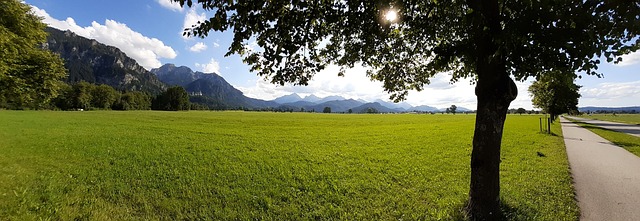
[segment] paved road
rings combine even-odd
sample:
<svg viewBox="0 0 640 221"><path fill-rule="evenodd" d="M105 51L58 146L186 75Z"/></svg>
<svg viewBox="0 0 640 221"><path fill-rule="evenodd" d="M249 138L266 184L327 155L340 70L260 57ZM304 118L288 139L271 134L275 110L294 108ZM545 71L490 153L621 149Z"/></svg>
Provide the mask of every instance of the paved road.
<svg viewBox="0 0 640 221"><path fill-rule="evenodd" d="M578 201L581 211L581 220L640 220L640 158L615 145L595 134L561 117L562 129Z"/></svg>
<svg viewBox="0 0 640 221"><path fill-rule="evenodd" d="M634 125L621 123L604 121L587 119L575 117L567 117L573 119L594 125L600 127L625 133L635 136L640 137L640 125Z"/></svg>

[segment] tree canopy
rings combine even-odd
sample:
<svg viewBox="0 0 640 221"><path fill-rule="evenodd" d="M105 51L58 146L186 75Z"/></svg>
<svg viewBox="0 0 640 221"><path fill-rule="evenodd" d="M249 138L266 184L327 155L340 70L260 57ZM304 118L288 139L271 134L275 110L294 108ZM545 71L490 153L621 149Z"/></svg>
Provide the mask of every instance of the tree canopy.
<svg viewBox="0 0 640 221"><path fill-rule="evenodd" d="M507 73L519 80L532 76L538 76L546 71L560 69L567 72L582 71L588 74L599 74L596 69L601 56L610 61L620 61L620 56L638 49L640 26L637 21L640 8L638 1L486 1L482 4L478 1L393 1L389 0L367 1L227 1L199 0L203 9L215 11L214 16L185 31L185 35L207 36L209 31L234 30L234 40L229 49L229 53L246 54L245 60L259 75L269 77L273 83L283 84L288 82L305 85L313 75L331 63L349 67L359 64L370 67L369 77L384 82L385 90L394 93L394 98L403 98L407 91L412 89L421 90L434 74L450 71L453 82L463 77L477 78L477 63L492 59L502 59ZM487 34L491 35L496 51L491 58L479 57L476 39ZM393 23L384 19L384 14L391 10L397 11L398 20ZM263 50L250 51L246 46L253 37ZM173 0L191 6L194 2L190 0Z"/></svg>
<svg viewBox="0 0 640 221"><path fill-rule="evenodd" d="M152 105L152 109L157 110L177 111L184 110L189 110L190 107L189 96L185 89L180 86L175 86L169 88L164 92L157 96Z"/></svg>
<svg viewBox="0 0 640 221"><path fill-rule="evenodd" d="M640 0L624 1L574 0L548 1L531 0L515 1L489 0L443 1L384 0L352 1L327 0L311 1L288 0L272 1L197 0L201 8L213 11L214 16L185 31L185 35L204 37L211 31L233 30L234 38L227 54L241 54L253 71L277 84L291 83L305 86L313 75L331 63L342 67L341 76L346 68L362 65L368 68L367 74L371 79L379 81L395 101L404 99L410 90L421 90L430 83L429 79L439 73L449 73L453 82L466 77L476 83L477 113L471 160L471 176L468 211L473 220L499 220L499 170L502 133L508 107L518 94L514 80L522 80L532 77L537 78L548 71L559 71L564 74L579 72L591 75L601 75L596 71L601 58L618 63L622 55L638 50L640 46ZM247 46L253 39L261 49L251 51ZM193 6L193 0L172 0L183 5ZM392 21L384 18L391 11L396 13L396 19Z"/></svg>
<svg viewBox="0 0 640 221"><path fill-rule="evenodd" d="M457 106L455 105L451 105L450 107L446 108L445 112L448 113L450 113L455 114L457 109Z"/></svg>
<svg viewBox="0 0 640 221"><path fill-rule="evenodd" d="M46 104L52 99L56 97L66 74L63 63L59 56L40 47L46 40L45 24L41 22L42 19L34 14L29 6L17 0L2 0L0 6L0 107L19 108L39 108Z"/></svg>
<svg viewBox="0 0 640 221"><path fill-rule="evenodd" d="M535 107L540 108L545 112L550 114L552 119L555 119L559 114L568 113L572 111L577 111L578 99L580 98L579 89L582 86L579 86L574 83L575 75L571 74L565 74L558 71L552 71L544 74L527 89L533 97L532 102Z"/></svg>
<svg viewBox="0 0 640 221"><path fill-rule="evenodd" d="M93 97L92 102L92 106L103 109L111 109L111 107L118 99L120 95L114 88L108 85L103 84L93 87L92 90Z"/></svg>

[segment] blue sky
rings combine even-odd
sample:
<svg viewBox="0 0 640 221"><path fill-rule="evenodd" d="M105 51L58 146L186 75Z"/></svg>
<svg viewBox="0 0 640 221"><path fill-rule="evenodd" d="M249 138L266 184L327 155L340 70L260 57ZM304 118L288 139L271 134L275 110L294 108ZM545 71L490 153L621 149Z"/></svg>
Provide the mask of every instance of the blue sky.
<svg viewBox="0 0 640 221"><path fill-rule="evenodd" d="M187 66L198 71L218 73L248 96L268 100L295 92L303 95L314 94L321 96L340 95L344 97L369 100L381 99L385 100L389 97L382 89L382 84L378 82L371 82L364 74L365 69L361 67L350 68L345 77L337 77L338 67L330 66L324 71L318 73L308 86L304 87L287 85L283 86L272 85L249 71L249 66L243 63L238 55L224 57L232 38L232 33L211 32L207 38L185 38L182 34L183 28L209 17L210 13L194 8L181 8L167 0L112 0L108 1L90 0L27 0L26 2L34 7L34 13L44 17L44 22L55 28L73 31L82 36L119 48L147 69L154 68L166 63L173 63L179 66ZM583 86L579 106L640 106L640 52L625 56L622 64L602 64L599 69L605 76L600 79L594 76L584 76L576 82ZM475 110L474 86L464 80L452 85L448 83L448 76L444 73L435 77L425 90L420 92L410 92L407 102L413 105L427 105L442 108L453 104ZM519 96L511 105L512 108L523 107L527 109L532 109L530 94L526 90L531 81L518 82ZM248 47L257 47L253 42L248 42Z"/></svg>

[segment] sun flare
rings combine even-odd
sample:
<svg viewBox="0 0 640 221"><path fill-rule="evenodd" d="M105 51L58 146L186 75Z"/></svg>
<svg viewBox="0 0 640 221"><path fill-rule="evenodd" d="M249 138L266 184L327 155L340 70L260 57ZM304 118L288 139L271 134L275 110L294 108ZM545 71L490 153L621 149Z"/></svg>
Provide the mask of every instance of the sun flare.
<svg viewBox="0 0 640 221"><path fill-rule="evenodd" d="M397 18L397 14L396 10L392 9L389 9L385 15L386 20L391 21L389 22L394 22Z"/></svg>

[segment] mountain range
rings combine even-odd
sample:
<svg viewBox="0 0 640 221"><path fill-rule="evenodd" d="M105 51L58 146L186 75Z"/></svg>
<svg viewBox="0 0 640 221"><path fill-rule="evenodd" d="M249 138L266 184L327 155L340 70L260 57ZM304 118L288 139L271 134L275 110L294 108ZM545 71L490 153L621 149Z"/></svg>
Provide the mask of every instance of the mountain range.
<svg viewBox="0 0 640 221"><path fill-rule="evenodd" d="M69 74L66 80L69 83L73 83L83 81L96 84L106 84L119 90L134 91L144 91L155 95L167 89L167 85L159 80L158 77L141 66L133 59L129 57L118 48L102 44L94 40L81 37L70 31L62 31L51 27L47 27L48 36L46 43L42 46L60 55L65 64L65 68L69 70Z"/></svg>
<svg viewBox="0 0 640 221"><path fill-rule="evenodd" d="M271 101L268 101L246 97L241 91L235 88L219 75L215 73L206 73L195 71L185 66L176 66L173 64L166 64L158 68L152 69L151 73L155 74L161 81L170 86L182 86L191 96L191 101L197 103L207 106L213 109L241 109L245 108L254 109L268 109L286 111L311 111L320 112L326 107L331 108L332 112L348 112L350 108L354 112L366 112L371 108L378 112L384 113L393 112L420 111L439 111L437 108L426 106L415 108L406 103L395 103L378 100L375 102L368 102L359 100L349 99L339 96L318 97L312 94L304 97L294 93L277 98Z"/></svg>
<svg viewBox="0 0 640 221"><path fill-rule="evenodd" d="M234 87L218 74L214 73L205 73L191 70L189 67L183 66L178 67L173 64L166 64L162 66L151 70L161 81L171 86L182 86L192 97L191 102L199 103L214 109L245 109L268 108L278 106L279 103L246 97L242 92Z"/></svg>
<svg viewBox="0 0 640 221"><path fill-rule="evenodd" d="M365 112L370 108L375 109L375 112L383 113L400 112L411 112L415 111L420 112L444 112L446 108L440 109L425 105L413 106L405 102L396 103L385 101L378 99L372 102L361 100L347 99L340 96L330 96L322 98L316 96L312 94L302 98L299 94L294 93L288 95L282 96L275 99L272 101L282 105L278 108L285 109L304 109L307 111L313 110L317 111L322 110L326 107L330 107L333 112L348 112L349 109L356 113ZM462 107L458 107L456 112L468 112L472 110Z"/></svg>
<svg viewBox="0 0 640 221"><path fill-rule="evenodd" d="M640 106L622 107L595 107L590 106L586 107L582 107L578 108L580 112L617 112L636 113L640 113Z"/></svg>
<svg viewBox="0 0 640 221"><path fill-rule="evenodd" d="M193 70L188 67L169 64L148 71L116 47L108 46L94 40L79 36L70 31L62 31L47 26L48 37L47 42L42 46L56 53L62 57L69 72L66 82L71 83L83 81L96 84L105 84L122 91L142 91L153 95L157 95L171 86L181 86L189 93L191 102L198 103L212 109L259 109L289 111L310 111L321 112L326 107L331 108L332 112L378 112L382 113L415 111L428 112L439 112L445 110L425 105L414 107L405 102L396 103L380 100L380 99L370 102L359 99L349 99L339 96L318 97L313 94L303 97L295 93L277 98L271 101L262 100L248 97L230 84L222 77L215 73L205 73ZM458 112L470 111L466 108L458 107Z"/></svg>

